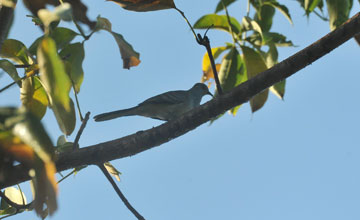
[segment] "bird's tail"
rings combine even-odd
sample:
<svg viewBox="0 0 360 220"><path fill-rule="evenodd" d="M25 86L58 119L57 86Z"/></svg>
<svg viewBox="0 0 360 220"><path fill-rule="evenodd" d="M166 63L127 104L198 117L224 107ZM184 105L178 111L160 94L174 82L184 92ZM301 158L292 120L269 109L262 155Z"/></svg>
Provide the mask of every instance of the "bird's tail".
<svg viewBox="0 0 360 220"><path fill-rule="evenodd" d="M120 117L127 116L136 115L136 111L137 107L133 107L133 108L126 109L109 112L101 114L94 116L94 120L98 122L100 121L104 121L109 120Z"/></svg>

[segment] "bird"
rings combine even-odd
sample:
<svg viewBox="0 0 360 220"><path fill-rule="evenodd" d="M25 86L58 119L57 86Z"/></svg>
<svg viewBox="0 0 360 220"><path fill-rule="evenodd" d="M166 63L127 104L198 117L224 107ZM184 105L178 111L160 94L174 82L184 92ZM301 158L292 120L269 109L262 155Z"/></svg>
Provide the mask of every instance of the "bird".
<svg viewBox="0 0 360 220"><path fill-rule="evenodd" d="M209 92L207 85L200 83L196 83L193 87L188 90L179 90L166 92L155 96L148 99L134 107L105 113L94 116L94 120L97 122L110 120L116 118L126 116L131 116L135 115L147 117L160 120L169 121L177 118L183 114L200 105L201 100L203 96L208 95L214 96Z"/></svg>

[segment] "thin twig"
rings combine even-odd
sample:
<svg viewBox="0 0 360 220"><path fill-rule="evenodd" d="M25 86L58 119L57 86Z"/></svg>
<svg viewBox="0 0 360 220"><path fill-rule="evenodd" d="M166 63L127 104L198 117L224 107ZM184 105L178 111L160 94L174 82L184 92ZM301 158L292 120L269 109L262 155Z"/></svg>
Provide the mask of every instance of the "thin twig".
<svg viewBox="0 0 360 220"><path fill-rule="evenodd" d="M32 66L29 64L15 64L15 66L14 64L15 68L26 68Z"/></svg>
<svg viewBox="0 0 360 220"><path fill-rule="evenodd" d="M63 177L57 182L58 184L68 177L73 174L76 170L75 169L69 173L65 176Z"/></svg>
<svg viewBox="0 0 360 220"><path fill-rule="evenodd" d="M111 176L108 172L105 167L101 162L100 164L96 164L100 169L103 173L107 179L111 184L113 188L116 192L125 205L135 216L138 220L145 220L145 218L132 206L123 194Z"/></svg>
<svg viewBox="0 0 360 220"><path fill-rule="evenodd" d="M229 25L229 30L232 36L234 44L237 42L237 41L234 34L232 27L232 23L231 22L229 13L226 6L224 2L224 0L221 0L221 1L223 5L223 7L225 11L227 19L227 21Z"/></svg>
<svg viewBox="0 0 360 220"><path fill-rule="evenodd" d="M84 119L83 118L82 123L76 136L74 142L74 149L78 149L79 147L79 143L78 145L81 136L85 127L86 127L87 121L89 120L90 112L87 112Z"/></svg>
<svg viewBox="0 0 360 220"><path fill-rule="evenodd" d="M9 84L1 89L0 88L0 93L11 87L21 81L27 78L27 76L23 76L25 77L20 78L20 80L15 81Z"/></svg>
<svg viewBox="0 0 360 220"><path fill-rule="evenodd" d="M174 9L178 11L182 16L185 20L190 28L196 40L198 41L197 36L194 30L194 29L189 21L186 17L184 13L184 12L179 9L175 7Z"/></svg>

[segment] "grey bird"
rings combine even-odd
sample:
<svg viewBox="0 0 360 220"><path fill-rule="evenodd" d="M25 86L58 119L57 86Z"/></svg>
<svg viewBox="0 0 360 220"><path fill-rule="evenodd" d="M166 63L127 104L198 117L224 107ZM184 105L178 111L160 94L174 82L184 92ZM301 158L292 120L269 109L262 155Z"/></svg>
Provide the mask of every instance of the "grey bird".
<svg viewBox="0 0 360 220"><path fill-rule="evenodd" d="M203 96L207 94L213 96L209 91L207 86L202 83L196 83L191 89L187 90L182 90L172 91L166 92L148 99L136 106L131 108L105 113L94 116L95 121L104 121L109 120L120 117L137 115L167 121L172 120L177 118L183 114L200 105L201 100Z"/></svg>

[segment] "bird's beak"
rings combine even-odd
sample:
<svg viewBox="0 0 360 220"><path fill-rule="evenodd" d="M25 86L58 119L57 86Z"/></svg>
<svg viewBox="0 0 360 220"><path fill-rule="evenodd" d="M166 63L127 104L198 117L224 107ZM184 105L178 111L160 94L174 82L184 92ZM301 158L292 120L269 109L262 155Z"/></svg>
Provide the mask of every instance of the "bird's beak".
<svg viewBox="0 0 360 220"><path fill-rule="evenodd" d="M207 93L207 94L213 97L214 97L212 93L208 92Z"/></svg>

